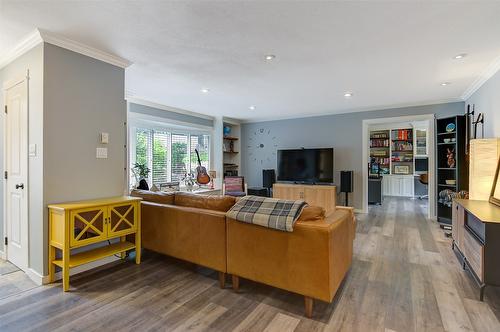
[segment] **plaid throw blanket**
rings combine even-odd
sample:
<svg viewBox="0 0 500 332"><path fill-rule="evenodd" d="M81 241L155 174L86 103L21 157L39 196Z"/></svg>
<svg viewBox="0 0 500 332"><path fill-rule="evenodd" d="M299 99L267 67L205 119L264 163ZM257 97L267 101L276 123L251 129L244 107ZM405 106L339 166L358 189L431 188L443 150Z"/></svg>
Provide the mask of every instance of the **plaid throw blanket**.
<svg viewBox="0 0 500 332"><path fill-rule="evenodd" d="M300 200L286 200L269 198L254 196L245 196L238 201L226 214L227 217L243 222L258 225L283 231L292 232L294 224L299 217L303 209L308 204Z"/></svg>

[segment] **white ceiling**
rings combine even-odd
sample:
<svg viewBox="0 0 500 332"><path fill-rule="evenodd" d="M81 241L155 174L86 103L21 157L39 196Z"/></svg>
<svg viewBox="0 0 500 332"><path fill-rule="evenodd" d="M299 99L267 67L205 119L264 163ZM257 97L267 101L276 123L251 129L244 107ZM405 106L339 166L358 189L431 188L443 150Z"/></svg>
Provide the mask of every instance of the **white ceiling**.
<svg viewBox="0 0 500 332"><path fill-rule="evenodd" d="M500 55L500 2L433 2L429 1L381 2L237 2L81 1L77 2L47 1L0 1L0 58L23 38L38 27L130 60L134 64L126 70L126 91L136 97L171 106L210 115L223 115L241 119L265 119L329 113L340 113L393 106L459 100L464 93ZM264 60L265 54L274 54L278 57L269 63ZM467 57L461 60L452 59L458 53L468 53ZM352 91L355 95L348 100L343 96L346 91ZM200 93L200 88L210 88L209 94ZM444 87L439 84L444 81L453 83ZM251 104L257 106L255 110L248 109Z"/></svg>

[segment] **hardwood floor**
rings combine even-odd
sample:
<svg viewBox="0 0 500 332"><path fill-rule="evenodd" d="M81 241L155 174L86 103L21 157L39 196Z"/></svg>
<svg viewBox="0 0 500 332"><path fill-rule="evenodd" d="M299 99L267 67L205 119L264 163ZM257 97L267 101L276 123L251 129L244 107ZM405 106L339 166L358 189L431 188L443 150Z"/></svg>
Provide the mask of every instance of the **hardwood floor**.
<svg viewBox="0 0 500 332"><path fill-rule="evenodd" d="M316 300L312 320L304 317L304 300L302 296L241 279L238 294L232 291L229 275L224 289L220 289L218 276L215 272L152 253L146 253L142 264L137 266L131 262L118 262L71 278L71 293L63 293L60 283L39 287L29 286L20 271L0 275L0 331L92 331L96 330L125 331L301 331L500 331L500 288L487 288L484 302L480 302L478 288L452 252L450 239L446 237L436 223L425 219L423 201L392 198L385 201L384 206L371 208L369 215L358 217L354 264L334 302L330 305Z"/></svg>

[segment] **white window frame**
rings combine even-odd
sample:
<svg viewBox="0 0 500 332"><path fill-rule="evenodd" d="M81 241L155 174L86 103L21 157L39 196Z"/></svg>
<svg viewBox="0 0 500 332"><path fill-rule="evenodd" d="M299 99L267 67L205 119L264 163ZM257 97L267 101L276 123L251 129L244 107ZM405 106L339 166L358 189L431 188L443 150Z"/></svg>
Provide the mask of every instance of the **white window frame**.
<svg viewBox="0 0 500 332"><path fill-rule="evenodd" d="M142 121L136 120L131 123L129 127L130 147L129 153L128 178L128 187L131 188L131 182L133 174L131 166L136 162L136 129L143 129L152 131L151 144L152 144L151 149L148 149L148 166L151 170L148 177L148 181L151 185L153 182L152 166L153 160L152 156L154 140L154 130L169 132L170 137L167 149L168 149L167 163L169 166L167 173L167 181L172 182L172 168L171 164L172 156L172 135L187 135L187 140L188 162L190 168L192 163L191 154L191 135L209 135L208 160L209 169L211 168L213 163L212 157L213 143L213 130L206 130L194 127L181 128L167 124L155 123L151 121Z"/></svg>

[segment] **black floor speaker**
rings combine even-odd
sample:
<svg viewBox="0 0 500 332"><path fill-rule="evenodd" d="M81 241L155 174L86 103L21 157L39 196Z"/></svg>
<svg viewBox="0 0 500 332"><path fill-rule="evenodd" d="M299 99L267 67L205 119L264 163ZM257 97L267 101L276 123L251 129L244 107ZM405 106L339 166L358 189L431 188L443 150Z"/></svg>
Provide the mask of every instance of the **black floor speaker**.
<svg viewBox="0 0 500 332"><path fill-rule="evenodd" d="M276 181L275 169L264 169L263 172L263 187L270 189Z"/></svg>
<svg viewBox="0 0 500 332"><path fill-rule="evenodd" d="M353 191L353 171L341 171L340 174L340 191L344 193L345 193L345 205L348 206L348 193L354 192Z"/></svg>

